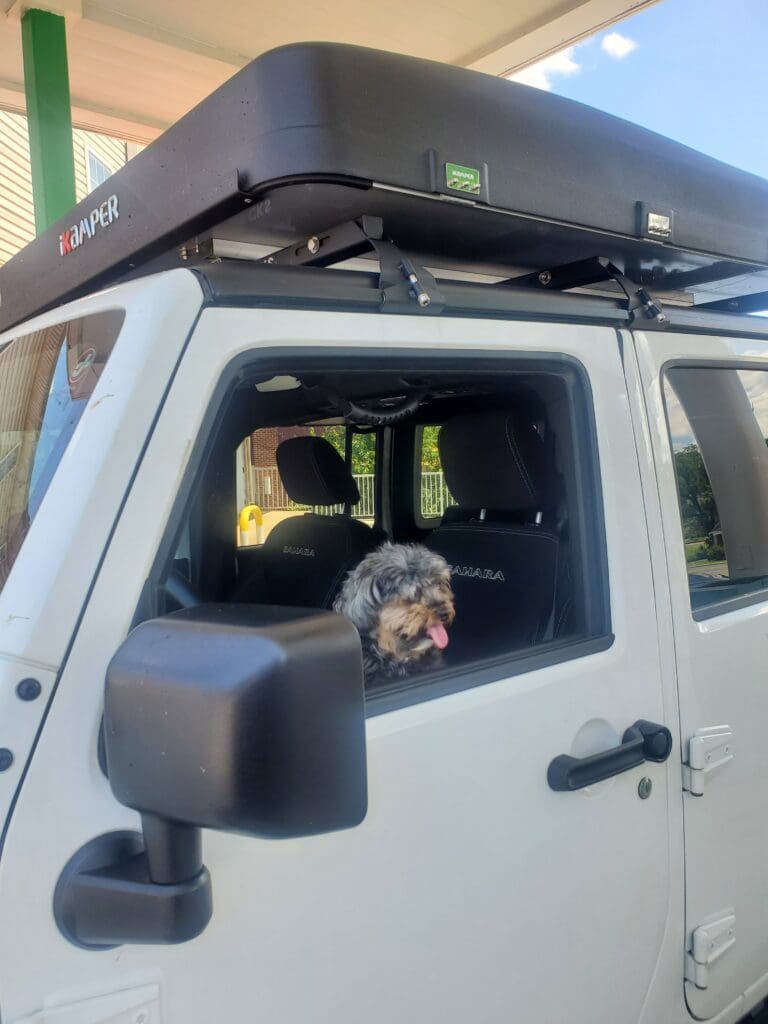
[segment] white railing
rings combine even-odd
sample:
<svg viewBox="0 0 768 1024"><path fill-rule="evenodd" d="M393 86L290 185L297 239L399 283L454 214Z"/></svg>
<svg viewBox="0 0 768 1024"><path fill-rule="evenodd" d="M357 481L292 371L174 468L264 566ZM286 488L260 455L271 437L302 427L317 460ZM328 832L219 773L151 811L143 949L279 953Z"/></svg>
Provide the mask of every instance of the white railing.
<svg viewBox="0 0 768 1024"><path fill-rule="evenodd" d="M276 466L251 468L251 493L249 500L260 507L263 512L310 508L292 501L287 495ZM421 515L426 518L442 516L446 506L453 502L445 483L443 473L439 471L421 473ZM353 508L355 516L361 518L373 518L375 513L374 500L374 474L353 474L360 493L360 503ZM314 506L313 511L324 514L343 511L343 506Z"/></svg>
<svg viewBox="0 0 768 1024"><path fill-rule="evenodd" d="M374 493L374 474L353 474L360 493L360 501L358 505L354 507L354 513L356 517L373 519L375 516Z"/></svg>
<svg viewBox="0 0 768 1024"><path fill-rule="evenodd" d="M441 517L448 505L452 504L453 500L446 485L442 471L431 471L421 473L421 514L423 518Z"/></svg>

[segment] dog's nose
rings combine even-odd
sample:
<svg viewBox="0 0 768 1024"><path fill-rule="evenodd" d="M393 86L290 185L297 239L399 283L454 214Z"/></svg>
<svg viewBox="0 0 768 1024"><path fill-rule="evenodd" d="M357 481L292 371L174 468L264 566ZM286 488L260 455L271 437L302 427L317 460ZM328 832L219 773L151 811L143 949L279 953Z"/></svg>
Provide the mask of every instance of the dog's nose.
<svg viewBox="0 0 768 1024"><path fill-rule="evenodd" d="M445 608L443 608L438 611L438 617L441 622L445 623L451 620L451 611Z"/></svg>

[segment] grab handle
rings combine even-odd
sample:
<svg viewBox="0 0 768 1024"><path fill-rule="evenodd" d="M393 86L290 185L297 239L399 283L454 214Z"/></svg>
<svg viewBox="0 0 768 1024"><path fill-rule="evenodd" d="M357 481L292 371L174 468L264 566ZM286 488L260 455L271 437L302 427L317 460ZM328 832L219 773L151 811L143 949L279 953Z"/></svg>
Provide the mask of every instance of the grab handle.
<svg viewBox="0 0 768 1024"><path fill-rule="evenodd" d="M564 792L580 789L632 769L647 761L662 763L668 758L672 748L672 735L667 727L644 720L639 720L626 730L620 745L589 757L578 758L567 755L559 755L550 762L547 773L547 781L552 790Z"/></svg>

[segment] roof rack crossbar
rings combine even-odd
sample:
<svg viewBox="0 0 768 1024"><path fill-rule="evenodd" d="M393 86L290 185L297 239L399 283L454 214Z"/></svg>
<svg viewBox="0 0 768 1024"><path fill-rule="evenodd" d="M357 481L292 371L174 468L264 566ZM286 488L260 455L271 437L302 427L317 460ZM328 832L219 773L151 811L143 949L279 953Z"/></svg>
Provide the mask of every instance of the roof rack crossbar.
<svg viewBox="0 0 768 1024"><path fill-rule="evenodd" d="M379 263L380 273L381 309L386 312L414 312L414 302L418 311L440 312L445 304L445 299L431 274L400 251L394 243L385 236L381 217L363 215L358 219L344 223L310 236L301 242L287 246L263 258L262 263L279 265L328 267L371 251L375 253Z"/></svg>
<svg viewBox="0 0 768 1024"><path fill-rule="evenodd" d="M604 257L594 257L535 272L498 282L496 286L525 287L547 290L563 291L611 280L617 283L627 298L627 312L631 323L640 315L661 325L667 323L667 317L660 302L649 293L645 287L632 280L608 259Z"/></svg>

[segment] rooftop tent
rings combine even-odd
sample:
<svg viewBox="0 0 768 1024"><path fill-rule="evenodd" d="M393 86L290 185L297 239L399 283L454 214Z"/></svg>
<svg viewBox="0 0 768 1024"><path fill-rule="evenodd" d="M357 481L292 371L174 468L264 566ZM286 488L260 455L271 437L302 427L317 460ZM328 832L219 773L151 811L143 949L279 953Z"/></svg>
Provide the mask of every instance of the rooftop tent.
<svg viewBox="0 0 768 1024"><path fill-rule="evenodd" d="M691 290L699 302L768 289L768 183L622 120L543 91L452 66L345 45L309 43L286 46L257 58L0 269L0 330L67 299L140 272L189 263L210 238L284 246L364 215L381 217L386 235L413 258L432 266L505 274L518 267L534 271L601 256L614 262L630 279L662 290Z"/></svg>

